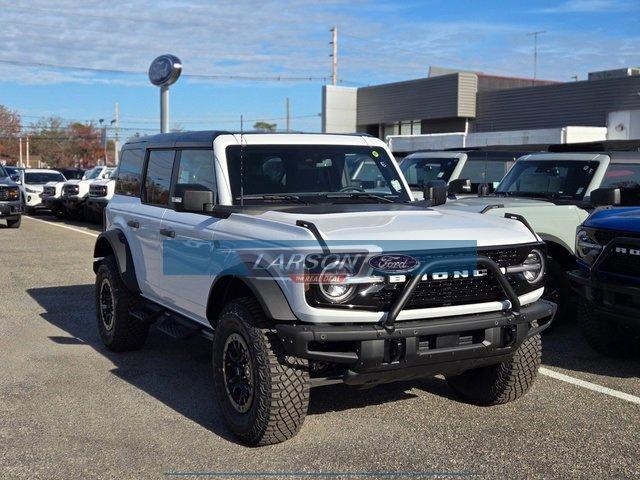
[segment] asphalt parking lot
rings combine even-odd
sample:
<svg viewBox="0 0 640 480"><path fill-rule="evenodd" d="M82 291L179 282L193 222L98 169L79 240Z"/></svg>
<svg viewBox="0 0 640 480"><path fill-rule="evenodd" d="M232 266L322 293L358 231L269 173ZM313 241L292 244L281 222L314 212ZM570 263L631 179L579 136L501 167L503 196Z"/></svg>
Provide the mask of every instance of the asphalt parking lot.
<svg viewBox="0 0 640 480"><path fill-rule="evenodd" d="M443 478L467 476L478 478L542 478L559 477L640 478L640 362L607 359L588 349L571 322L562 324L544 338L544 367L531 391L517 402L493 408L472 407L454 398L443 380L438 378L361 390L338 386L323 387L312 391L309 413L300 435L283 444L251 450L237 443L225 427L214 403L209 342L196 338L178 342L153 331L144 350L125 354L112 354L101 345L94 323L92 251L96 229L62 222L45 215L24 219L20 230L0 229L0 406L0 478L158 478L162 477L255 478Z"/></svg>

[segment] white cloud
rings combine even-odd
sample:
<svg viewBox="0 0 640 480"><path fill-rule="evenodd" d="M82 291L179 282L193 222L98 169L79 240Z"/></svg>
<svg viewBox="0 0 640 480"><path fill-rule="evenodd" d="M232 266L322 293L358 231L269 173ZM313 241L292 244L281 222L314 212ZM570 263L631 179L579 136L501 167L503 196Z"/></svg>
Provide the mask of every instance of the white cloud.
<svg viewBox="0 0 640 480"><path fill-rule="evenodd" d="M538 9L537 12L544 13L592 13L601 12L622 11L627 10L632 8L632 4L626 1L616 0L568 0L553 7Z"/></svg>
<svg viewBox="0 0 640 480"><path fill-rule="evenodd" d="M278 75L323 77L330 75L329 28L337 23L340 33L340 77L363 85L427 75L428 65L451 66L526 77L531 71L532 44L522 25L492 21L413 21L404 6L399 10L374 0L312 2L303 0L268 0L220 1L138 0L134 3L125 0L103 1L58 0L53 7L49 0L0 0L0 45L0 59L25 62L37 62L145 72L151 59L162 53L173 53L182 58L185 73L266 76ZM640 63L640 42L638 37L614 38L605 33L556 31L540 38L540 77L567 79L573 74L601 68L609 68ZM24 83L98 83L146 86L146 75L95 74L81 71L18 67L0 64L3 76ZM624 5L620 0L570 0L554 8L568 12L584 12Z"/></svg>

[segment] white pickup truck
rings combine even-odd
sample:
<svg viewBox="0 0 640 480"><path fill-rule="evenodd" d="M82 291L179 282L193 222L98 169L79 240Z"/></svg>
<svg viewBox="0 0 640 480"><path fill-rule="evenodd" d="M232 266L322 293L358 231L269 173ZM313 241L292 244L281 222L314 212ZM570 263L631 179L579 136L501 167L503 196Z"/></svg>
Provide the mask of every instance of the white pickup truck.
<svg viewBox="0 0 640 480"><path fill-rule="evenodd" d="M86 218L87 214L86 201L89 195L89 191L91 183L98 180L107 179L115 169L114 167L97 166L86 172L81 180L70 180L64 183L62 190L62 203L65 211L68 216Z"/></svg>

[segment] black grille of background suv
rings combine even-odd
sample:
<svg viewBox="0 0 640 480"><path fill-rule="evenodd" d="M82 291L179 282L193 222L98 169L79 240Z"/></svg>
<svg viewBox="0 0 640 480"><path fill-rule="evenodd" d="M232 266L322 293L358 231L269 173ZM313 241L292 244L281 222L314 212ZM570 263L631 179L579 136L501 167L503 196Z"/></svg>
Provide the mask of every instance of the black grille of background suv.
<svg viewBox="0 0 640 480"><path fill-rule="evenodd" d="M627 253L616 252L615 249L609 252L600 265L599 269L600 271L632 276L640 276L640 255L635 255ZM616 238L626 237L631 238L640 239L640 235L636 233L610 230L595 230L593 234L597 242L604 247L611 241ZM619 247L637 250L638 246L620 244Z"/></svg>

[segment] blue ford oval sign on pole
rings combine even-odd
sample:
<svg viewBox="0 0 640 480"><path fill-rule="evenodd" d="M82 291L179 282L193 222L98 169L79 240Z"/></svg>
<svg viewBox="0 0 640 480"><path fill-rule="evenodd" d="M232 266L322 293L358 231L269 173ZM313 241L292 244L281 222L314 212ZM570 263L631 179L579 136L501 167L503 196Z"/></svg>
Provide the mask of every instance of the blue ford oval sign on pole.
<svg viewBox="0 0 640 480"><path fill-rule="evenodd" d="M150 82L154 85L160 87L160 129L161 133L167 133L169 130L169 86L177 81L182 71L182 64L179 58L173 55L167 54L158 57L152 62L149 68L148 74Z"/></svg>

